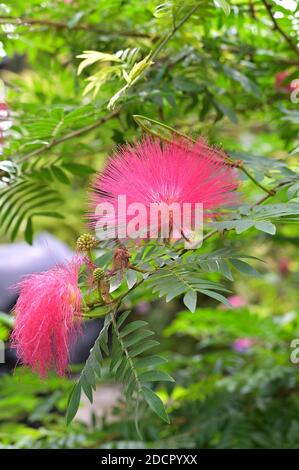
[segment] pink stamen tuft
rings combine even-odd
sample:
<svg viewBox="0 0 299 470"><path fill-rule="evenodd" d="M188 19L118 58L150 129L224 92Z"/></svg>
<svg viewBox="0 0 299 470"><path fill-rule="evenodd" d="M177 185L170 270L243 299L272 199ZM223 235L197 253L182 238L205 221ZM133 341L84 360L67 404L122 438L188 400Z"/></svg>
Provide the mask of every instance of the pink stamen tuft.
<svg viewBox="0 0 299 470"><path fill-rule="evenodd" d="M203 203L204 217L215 217L215 209L219 209L237 202L239 197L235 191L238 186L237 171L225 162L226 155L223 151L209 147L204 140L200 139L194 144L181 140L168 143L162 142L157 139L146 138L133 146L129 145L120 148L108 162L103 172L97 175L93 188L90 194L90 211L89 215L90 225L94 228L100 220L99 216L95 213L97 205L108 202L115 207L115 217L109 221L110 226L123 225L123 214L117 213L117 204L118 196L126 195L126 204L142 203L147 209L147 215L144 219L144 230L149 220L149 204L167 203L165 204L179 203L181 207L185 203ZM125 221L129 222L130 216Z"/></svg>
<svg viewBox="0 0 299 470"><path fill-rule="evenodd" d="M69 360L69 348L74 339L81 331L80 309L81 305L81 294L78 284L78 276L82 261L77 256L70 263L57 266L45 272L32 274L22 280L19 285L20 294L14 310L16 317L16 325L11 337L12 347L16 348L17 355L24 365L29 366L43 378L47 375L48 370L54 368L60 376L65 374Z"/></svg>

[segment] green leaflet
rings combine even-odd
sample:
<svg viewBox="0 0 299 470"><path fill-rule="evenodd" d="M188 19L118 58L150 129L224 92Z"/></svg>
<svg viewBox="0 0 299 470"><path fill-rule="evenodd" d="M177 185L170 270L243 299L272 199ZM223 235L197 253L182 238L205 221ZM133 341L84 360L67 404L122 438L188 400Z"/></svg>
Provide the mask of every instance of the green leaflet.
<svg viewBox="0 0 299 470"><path fill-rule="evenodd" d="M145 339L154 334L152 331L144 329L148 322L139 320L124 324L130 312L126 311L116 320L114 316L116 312L112 312L106 316L104 325L91 351L89 357L69 398L67 414L67 422L70 423L76 414L79 406L82 390L91 403L93 399L93 392L96 388L97 377L101 378L101 369L103 365L102 349L110 358L110 370L114 375L116 380L123 384L123 388L127 401L134 403L136 428L138 425L138 404L142 397L156 414L166 421L169 422L163 403L155 393L143 384L147 383L168 381L173 383L173 378L164 371L154 369L166 361L162 357L150 355L139 357L144 353L159 345L158 341ZM112 327L112 345L110 352L108 348L108 329Z"/></svg>
<svg viewBox="0 0 299 470"><path fill-rule="evenodd" d="M77 383L74 387L70 395L68 403L66 419L68 424L72 421L76 414L80 404L81 394L81 384Z"/></svg>
<svg viewBox="0 0 299 470"><path fill-rule="evenodd" d="M154 334L152 331L144 329L147 323L143 321L134 321L125 325L121 330L120 328L123 324L122 318L117 322L113 320L112 362L116 365L115 372L116 380L122 382L127 400L135 399L135 422L138 423L138 405L139 401L142 397L147 401L148 394L146 388L141 384L154 382L173 381L172 377L163 371L154 369L156 366L161 364L166 361L158 356L145 356L138 360L139 355L144 353L159 345L158 341L145 339ZM151 406L154 412L164 419L167 415L163 405L163 413L160 402L160 408ZM120 350L123 353L121 358ZM127 318L125 313L125 319Z"/></svg>
<svg viewBox="0 0 299 470"><path fill-rule="evenodd" d="M251 259L261 262L262 260L246 255L235 253L234 251L224 248L213 252L202 254L198 254L188 253L185 260L193 265L198 265L199 268L208 273L216 272L221 274L230 281L234 280L231 269L232 267L243 273L255 277L259 277L260 273L244 260Z"/></svg>
<svg viewBox="0 0 299 470"><path fill-rule="evenodd" d="M169 418L165 410L165 409L164 405L162 401L150 388L143 386L142 389L144 397L146 401L152 410L163 420L167 423L169 424L170 423Z"/></svg>
<svg viewBox="0 0 299 470"><path fill-rule="evenodd" d="M153 290L159 294L159 297L165 296L167 302L180 295L184 294L184 304L192 311L194 311L196 307L196 303L197 293L201 293L216 299L222 303L227 304L225 297L218 292L230 292L225 287L218 283L204 279L201 272L193 268L189 262L184 263L180 262L178 265L174 260L173 262L157 270L151 275L147 281Z"/></svg>
<svg viewBox="0 0 299 470"><path fill-rule="evenodd" d="M107 315L105 319L104 325L90 352L90 354L83 368L79 378L70 396L67 411L67 423L70 423L76 414L80 404L81 391L83 391L92 404L93 398L93 390L95 390L97 377L101 377L101 369L103 362L103 357L101 349L103 348L103 344L107 345L108 338L107 333L112 320L111 315Z"/></svg>

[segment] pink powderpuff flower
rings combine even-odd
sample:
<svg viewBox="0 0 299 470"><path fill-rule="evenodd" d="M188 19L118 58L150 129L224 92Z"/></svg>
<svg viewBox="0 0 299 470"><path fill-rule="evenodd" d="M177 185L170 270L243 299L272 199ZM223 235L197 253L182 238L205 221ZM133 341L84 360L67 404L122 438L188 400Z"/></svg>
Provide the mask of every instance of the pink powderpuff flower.
<svg viewBox="0 0 299 470"><path fill-rule="evenodd" d="M236 352L243 353L247 352L252 346L253 345L253 341L249 338L238 338L233 342L232 347Z"/></svg>
<svg viewBox="0 0 299 470"><path fill-rule="evenodd" d="M0 102L0 116L1 118L6 117L8 116L9 112L9 108L7 104L8 103L2 102Z"/></svg>
<svg viewBox="0 0 299 470"><path fill-rule="evenodd" d="M285 257L284 257L280 259L278 263L278 269L279 273L283 276L287 276L290 272L290 269L291 261L289 258Z"/></svg>
<svg viewBox="0 0 299 470"><path fill-rule="evenodd" d="M228 300L231 305L232 310L233 309L237 309L246 306L247 302L245 298L239 295L234 295L229 297L228 296Z"/></svg>
<svg viewBox="0 0 299 470"><path fill-rule="evenodd" d="M194 144L183 140L179 140L166 143L154 138L145 138L140 142L135 144L122 147L109 159L103 171L97 175L90 196L90 206L91 210L89 216L91 227L95 228L102 222L101 215L95 209L109 202L114 208L114 215L105 216L107 229L117 227L128 226L137 213L128 212L128 207L137 203L143 205L146 209L146 214L143 219L139 218L139 229L148 236L147 228L151 226L150 213L150 206L154 204L170 204L179 203L182 215L184 202L191 204L191 220L193 225L195 214L195 203L203 203L203 217L215 216L214 210L228 205L236 203L238 199L235 191L238 185L236 170L225 162L226 155L223 151L209 147L204 140L200 139ZM126 196L126 204L125 211L119 211L119 196Z"/></svg>
<svg viewBox="0 0 299 470"><path fill-rule="evenodd" d="M11 346L16 348L17 356L23 364L29 366L43 378L47 375L48 370L54 368L59 375L64 375L69 361L69 350L71 343L81 330L80 308L81 304L81 293L78 287L78 279L79 271L82 261L78 258L73 258L70 263L59 265L45 272L31 274L22 280L19 285L20 293L14 311L16 318L15 328L11 336Z"/></svg>

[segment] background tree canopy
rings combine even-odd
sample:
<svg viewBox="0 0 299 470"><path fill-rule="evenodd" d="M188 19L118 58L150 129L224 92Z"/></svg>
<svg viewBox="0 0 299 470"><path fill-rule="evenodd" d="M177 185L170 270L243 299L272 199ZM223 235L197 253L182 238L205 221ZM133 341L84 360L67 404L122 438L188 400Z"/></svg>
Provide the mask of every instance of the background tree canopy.
<svg viewBox="0 0 299 470"><path fill-rule="evenodd" d="M138 435L129 409L121 399L116 400L112 419L101 415L95 406L88 423L79 417L67 427L64 415L73 380L79 376L82 366L72 366L71 378L50 377L43 382L23 368L0 377L0 446L22 448L123 448L130 447L217 448L298 448L299 375L295 360L291 361L292 341L298 336L299 220L298 128L299 74L299 6L296 0L193 0L164 2L128 0L93 1L89 0L17 0L0 4L1 104L0 217L1 243L24 239L31 245L35 233L46 229L73 247L86 224L86 194L94 173L102 168L106 158L118 144L135 141L145 133L168 140L174 132L192 139L202 136L211 144L224 149L240 177L241 204L205 227L205 240L202 248L183 253L185 271L170 250L154 244L150 247L151 263L155 256L163 261L150 280L124 298L123 310L130 309L134 320L146 319L160 341L159 351L168 359L161 371L174 377L175 382L155 380L155 392L163 402L171 420L167 425L146 407ZM114 390L112 369L104 358L101 378L97 378L97 391L108 385ZM12 326L11 317L3 312L0 317L0 339L7 340ZM218 304L224 299L217 289L220 280L230 292L233 309ZM98 265L105 268L112 260L108 246L98 254ZM196 284L194 271L204 273L210 295ZM186 277L196 296L175 283L177 273ZM149 254L146 247L133 256L138 267ZM130 269L126 279L129 287L138 281ZM173 300L167 304L157 295ZM89 396L89 387L85 385L82 390ZM170 284L162 285L166 275Z"/></svg>

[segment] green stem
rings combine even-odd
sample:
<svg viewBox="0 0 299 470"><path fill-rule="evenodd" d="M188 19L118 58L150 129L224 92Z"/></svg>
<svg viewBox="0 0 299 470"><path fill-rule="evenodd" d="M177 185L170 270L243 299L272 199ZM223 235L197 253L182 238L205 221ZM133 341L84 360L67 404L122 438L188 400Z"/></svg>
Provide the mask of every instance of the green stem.
<svg viewBox="0 0 299 470"><path fill-rule="evenodd" d="M184 139L188 140L193 143L196 141L185 134L176 130L173 128L165 124L158 121L141 115L136 114L132 116L136 123L146 132L153 135L158 137L162 140L166 141L167 142L171 142L172 140L172 136L175 135ZM145 125L144 121L148 121L148 122L156 125L165 129L170 132L170 135L169 140L166 136L162 136L159 132L155 132L155 130Z"/></svg>
<svg viewBox="0 0 299 470"><path fill-rule="evenodd" d="M81 317L89 319L99 318L104 317L107 315L107 312L103 312L102 314L83 313L80 313L82 314L77 316Z"/></svg>
<svg viewBox="0 0 299 470"><path fill-rule="evenodd" d="M257 186L267 193L271 196L275 194L275 190L266 188L266 187L257 181L254 177L247 169L244 165L242 161L241 163L236 166L238 168Z"/></svg>
<svg viewBox="0 0 299 470"><path fill-rule="evenodd" d="M176 25L174 24L172 29L163 37L161 39L151 51L147 57L147 62L149 66L152 60L156 58L161 51L172 38L175 34L188 20L196 10L200 7L200 2L191 8L188 12ZM142 76L147 72L148 68L149 67L145 67L145 68L131 83L127 83L122 89L121 91L125 92L129 88L138 81L139 81Z"/></svg>
<svg viewBox="0 0 299 470"><path fill-rule="evenodd" d="M129 269L145 274L150 272L150 271L143 269L131 264L129 264L128 267Z"/></svg>
<svg viewBox="0 0 299 470"><path fill-rule="evenodd" d="M39 155L46 151L50 150L55 146L66 141L77 137L83 134L93 130L115 117L120 113L120 109L118 108L106 116L102 117L93 123L81 128L77 129L52 140L51 142L40 147L36 149L29 153L19 157L17 161L20 163L31 159L31 157Z"/></svg>
<svg viewBox="0 0 299 470"><path fill-rule="evenodd" d="M177 24L173 26L172 30L164 36L156 46L154 50L151 53L149 58L152 60L156 57L174 35L195 12L200 6L200 2L199 4L194 5L188 12Z"/></svg>
<svg viewBox="0 0 299 470"><path fill-rule="evenodd" d="M138 414L139 398L142 393L142 388L141 383L140 381L132 359L129 353L119 332L117 324L115 317L116 309L113 313L112 311L110 317L111 318L114 331L118 341L125 356L129 364L129 366L133 374L134 378L137 388L137 392L135 412L135 423L136 429L139 435L141 436L141 434L138 425L138 417L137 419Z"/></svg>
<svg viewBox="0 0 299 470"><path fill-rule="evenodd" d="M138 389L139 392L142 392L142 389L141 384L139 380L138 375L136 371L132 360L120 334L118 329L117 324L115 317L115 311L111 313L111 317L114 330L119 343L129 363L131 369L133 373Z"/></svg>
<svg viewBox="0 0 299 470"><path fill-rule="evenodd" d="M122 294L119 295L114 301L118 303L119 306L120 304L124 298L136 288L143 283L144 279L142 278L131 287L132 288Z"/></svg>
<svg viewBox="0 0 299 470"><path fill-rule="evenodd" d="M267 200L275 195L279 189L279 188L283 187L284 183L280 183L274 187L269 193L267 190L267 194L262 196L259 200L252 204L249 208L252 209L255 207L260 205ZM209 232L203 237L203 240L205 240L209 238L218 233L218 231L217 230L213 230ZM233 229L227 229L226 231L235 230ZM184 254L186 251L188 250L184 250Z"/></svg>
<svg viewBox="0 0 299 470"><path fill-rule="evenodd" d="M94 259L93 258L93 254L91 249L88 249L87 252L88 257L93 264Z"/></svg>

